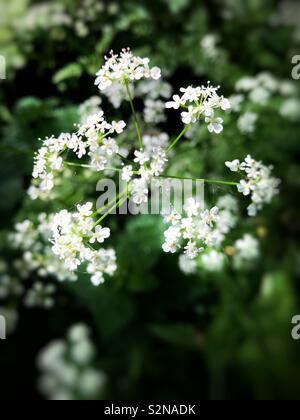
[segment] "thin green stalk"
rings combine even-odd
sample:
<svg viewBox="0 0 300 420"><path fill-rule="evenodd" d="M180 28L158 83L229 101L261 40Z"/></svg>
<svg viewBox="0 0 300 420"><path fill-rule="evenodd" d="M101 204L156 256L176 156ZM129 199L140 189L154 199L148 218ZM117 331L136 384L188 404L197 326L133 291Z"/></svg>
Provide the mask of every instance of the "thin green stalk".
<svg viewBox="0 0 300 420"><path fill-rule="evenodd" d="M78 167L93 169L96 169L96 167L90 165L84 164L80 164L66 161L63 163L69 166ZM105 168L104 170L120 172L123 170L119 168L113 168L107 167L109 168Z"/></svg>
<svg viewBox="0 0 300 420"><path fill-rule="evenodd" d="M136 130L138 138L140 144L140 148L143 149L143 145L140 127L135 109L132 96L130 90L129 85L127 79L125 82L125 85L129 100L130 104L134 119L135 125Z"/></svg>
<svg viewBox="0 0 300 420"><path fill-rule="evenodd" d="M127 200L128 196L127 191L126 192L126 196L121 198L120 199L116 204L112 207L96 222L95 223L93 227L95 228L97 226L109 215L110 215L112 211L118 208Z"/></svg>
<svg viewBox="0 0 300 420"><path fill-rule="evenodd" d="M122 154L117 153L116 155L122 160L125 161L123 162L128 164L126 165L136 166L136 163L128 159L121 155Z"/></svg>
<svg viewBox="0 0 300 420"><path fill-rule="evenodd" d="M166 153L169 153L175 146L182 137L186 132L188 130L189 126L185 126L181 133L179 135L172 143L168 148L166 151Z"/></svg>

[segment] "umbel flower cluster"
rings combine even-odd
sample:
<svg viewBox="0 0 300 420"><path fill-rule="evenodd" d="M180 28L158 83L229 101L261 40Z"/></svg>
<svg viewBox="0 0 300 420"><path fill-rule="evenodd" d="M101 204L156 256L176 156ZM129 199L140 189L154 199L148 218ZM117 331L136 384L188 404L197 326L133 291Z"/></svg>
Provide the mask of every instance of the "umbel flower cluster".
<svg viewBox="0 0 300 420"><path fill-rule="evenodd" d="M89 328L83 324L77 324L69 329L66 339L52 341L38 354L37 364L40 371L39 388L42 393L50 400L87 400L92 399L98 396L106 382L105 374L94 367L96 352L95 346L91 340Z"/></svg>
<svg viewBox="0 0 300 420"><path fill-rule="evenodd" d="M118 109L126 95L132 112L132 120L126 124L123 120L108 122L101 107L102 99L90 98L80 109L80 122L74 133L64 133L57 137L47 138L36 155L33 173L33 182L28 194L33 199L49 199L65 174L67 165L81 167L94 172L103 171L113 177L118 173L122 182L126 184L126 189L104 208L103 215L97 221L92 202L77 205L75 211L62 210L52 216L50 226L51 232L52 253L58 258L61 270L72 274L84 263L94 285L102 284L106 275L113 276L117 269L117 256L113 249L98 248L110 235L110 229L101 226L105 218L129 199L138 207L148 202L150 185L154 181L158 183L163 179L168 178L167 168L175 153L175 147L182 138L191 138L188 134L197 121L206 124L209 132L219 134L223 131L223 113L231 109L230 101L219 94L220 88L212 86L209 81L206 86L180 88L181 95L176 95L162 107L156 103L144 111L145 124L141 125L133 101L133 96L146 93L148 99L157 102L172 92L171 86L160 80L161 72L159 68L150 66L150 59L137 57L128 49L122 51L120 55L111 54L97 74L96 84L101 92ZM203 204L191 198L185 204L183 214L175 210L170 214L164 215L166 223L170 225L165 234L164 252L173 253L183 250L181 261L186 258L193 262L201 253L202 261L208 266L212 261L217 267L224 258L220 248L228 232L236 225L236 210L231 200L224 198L209 210ZM278 190L279 181L271 176L271 169L249 157L242 163L235 161L225 163L233 172L245 173L246 178L238 182L202 180L205 182L237 187L239 192L245 195L251 195L252 203L248 209L252 216L274 197ZM148 133L146 128L151 119L154 124L165 119L162 108L181 109L183 129L175 139L171 141L168 134L160 132L156 129ZM131 134L135 130L139 147L137 149ZM65 160L65 156L69 151L73 152L71 162ZM124 145L124 138L130 139L130 144ZM130 134L126 137L125 127ZM171 178L184 179L173 175ZM139 80L138 87L133 85ZM194 264L190 264L191 271Z"/></svg>
<svg viewBox="0 0 300 420"><path fill-rule="evenodd" d="M213 229L218 218L218 208L215 207L210 210L200 211L201 205L193 199L190 199L184 208L186 213L183 218L176 210L170 215L165 217L165 222L171 222L172 224L165 233L165 242L162 249L166 252L176 253L181 247L181 242L186 242L184 249L187 256L192 259L196 258L204 249L204 246L211 246L215 244L216 240Z"/></svg>
<svg viewBox="0 0 300 420"><path fill-rule="evenodd" d="M132 165L125 166L122 170L121 176L123 181L130 182L130 186L132 195L132 199L135 204L139 206L143 204L148 202L148 193L149 195L148 187L149 183L156 177L163 173L166 164L168 160L165 151L160 147L154 147L153 149L151 158L148 157L146 153L142 150L138 150L134 152L134 163L139 166L139 170L136 172L133 171ZM133 178L135 172L137 177Z"/></svg>
<svg viewBox="0 0 300 420"><path fill-rule="evenodd" d="M166 108L173 108L177 110L182 108L185 109L181 114L182 122L188 125L192 123L196 123L199 119L204 118L205 122L210 133L220 134L223 130L223 119L215 114L217 110L227 111L231 109L230 101L222 96L218 95L219 87L212 87L209 82L207 86L196 87L188 86L190 87L180 89L182 95L174 95L172 101L166 103Z"/></svg>
<svg viewBox="0 0 300 420"><path fill-rule="evenodd" d="M92 165L95 170L103 171L113 156L120 151L115 140L110 136L115 133L120 134L123 132L126 125L124 121L114 121L110 124L105 120L103 111L102 110L97 113L90 115L82 125L78 125L78 131L75 133L62 133L58 138L52 137L45 140L42 146L36 154L34 167L32 176L34 180L29 190L29 194L32 199L42 198L46 199L50 191L54 188L55 182L55 176L62 171L64 161L62 155L67 151L73 151L79 160L88 154Z"/></svg>
<svg viewBox="0 0 300 420"><path fill-rule="evenodd" d="M270 203L274 196L279 192L278 188L280 184L280 180L273 177L272 174L273 166L266 167L262 162L254 160L249 154L243 162L236 160L224 164L233 172L240 172L246 174L246 178L241 180L237 187L239 192L246 196L251 196L252 202L248 207L248 212L249 216L256 216L258 210L261 210L265 203Z"/></svg>
<svg viewBox="0 0 300 420"><path fill-rule="evenodd" d="M123 49L119 56L111 52L111 57L105 57L106 62L97 74L97 78L95 83L99 88L102 91L110 87L115 82L119 82L124 83L130 81L140 80L144 78L148 79L151 78L157 81L161 76L161 70L157 67L149 68L150 59L146 58L135 57L129 49Z"/></svg>
<svg viewBox="0 0 300 420"><path fill-rule="evenodd" d="M116 256L113 249L102 249L96 250L89 245L96 242L102 244L110 235L110 230L107 228L102 228L99 224L95 223L92 217L92 203L87 203L84 205L78 205L76 213L71 213L66 210L61 211L55 215L52 228L53 234L52 243L53 241L53 251L64 263L69 270L74 271L83 263L87 261L87 271L91 276L91 280L94 285L98 285L104 282L104 274L112 276L116 270Z"/></svg>

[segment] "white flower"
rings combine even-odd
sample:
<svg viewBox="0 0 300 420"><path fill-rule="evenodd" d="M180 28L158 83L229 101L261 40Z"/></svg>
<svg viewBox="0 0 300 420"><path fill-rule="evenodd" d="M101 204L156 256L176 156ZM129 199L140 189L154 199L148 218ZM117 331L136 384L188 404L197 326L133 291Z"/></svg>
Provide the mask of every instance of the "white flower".
<svg viewBox="0 0 300 420"><path fill-rule="evenodd" d="M56 290L55 286L51 284L44 284L40 282L36 282L28 292L27 292L24 303L28 307L41 307L47 309L53 308L55 302L53 296Z"/></svg>
<svg viewBox="0 0 300 420"><path fill-rule="evenodd" d="M190 198L189 200L188 198L186 205L185 203L184 209L186 212L189 218L193 217L194 216L198 216L201 207L200 203L195 200L194 198Z"/></svg>
<svg viewBox="0 0 300 420"><path fill-rule="evenodd" d="M247 261L248 260L252 260L256 259L259 255L259 244L258 240L251 235L249 234L245 234L242 239L237 240L234 245L237 251L236 255L239 259Z"/></svg>
<svg viewBox="0 0 300 420"><path fill-rule="evenodd" d="M237 187L239 192L246 196L250 194L251 192L251 184L247 181L243 180L242 179Z"/></svg>
<svg viewBox="0 0 300 420"><path fill-rule="evenodd" d="M269 91L266 89L262 87L257 87L249 94L249 98L252 102L257 103L264 105L267 103L270 98L271 95Z"/></svg>
<svg viewBox="0 0 300 420"><path fill-rule="evenodd" d="M181 116L183 123L189 125L196 122L202 118L203 118L208 125L208 129L211 133L214 132L218 134L223 130L223 122L222 118L215 116L215 110L219 110L226 111L232 108L228 99L218 95L218 91L219 87L212 87L209 81L207 86L195 87L189 86L186 88L180 88L182 95L173 95L173 101L166 102L166 107L177 109L183 108L185 109L181 114Z"/></svg>
<svg viewBox="0 0 300 420"><path fill-rule="evenodd" d="M229 99L225 98L222 96L219 101L220 107L223 111L226 111L231 109L231 104Z"/></svg>
<svg viewBox="0 0 300 420"><path fill-rule="evenodd" d="M194 259L205 249L205 246L210 246L218 243L223 237L220 239L222 232L218 233L218 228L217 224L220 218L219 215L219 210L216 206L210 210L207 210L201 213L201 204L194 199L190 198L184 208L187 218L180 215L175 211L170 215L165 217L165 222L173 224L165 232L165 242L162 249L166 252L175 253L183 246L185 255L189 258Z"/></svg>
<svg viewBox="0 0 300 420"><path fill-rule="evenodd" d="M164 216L164 222L168 224L170 224L170 223L174 226L178 224L182 218L182 216L175 210L173 210L172 213Z"/></svg>
<svg viewBox="0 0 300 420"><path fill-rule="evenodd" d="M147 184L143 178L139 178L141 179L135 179L133 180L132 189L132 198L133 202L137 205L140 205L144 203L147 203L148 199L148 191Z"/></svg>
<svg viewBox="0 0 300 420"><path fill-rule="evenodd" d="M95 399L105 383L105 375L93 367L95 361L96 349L90 338L89 330L87 326L79 324L71 328L67 334L66 339L52 341L38 354L37 364L41 374L39 381L39 387L41 392L50 400L76 400Z"/></svg>
<svg viewBox="0 0 300 420"><path fill-rule="evenodd" d="M188 125L197 121L197 118L195 116L195 110L191 105L190 107L189 105L187 113L186 111L181 113L181 115L183 123Z"/></svg>
<svg viewBox="0 0 300 420"><path fill-rule="evenodd" d="M132 165L128 165L123 168L121 174L121 179L126 182L129 182L133 176L133 170Z"/></svg>
<svg viewBox="0 0 300 420"><path fill-rule="evenodd" d="M205 269L210 272L218 272L222 271L225 261L225 255L215 250L212 250L205 254L201 257L202 264Z"/></svg>
<svg viewBox="0 0 300 420"><path fill-rule="evenodd" d="M249 154L241 164L238 160L231 162L226 162L226 166L231 170L235 170L237 168L246 174L247 179L242 179L237 186L238 191L244 195L247 196L251 194L252 203L248 207L248 212L249 216L256 216L258 209L260 211L265 203L270 203L273 198L278 192L278 188L280 184L280 180L272 177L272 166L268 167L259 161L255 161Z"/></svg>
<svg viewBox="0 0 300 420"><path fill-rule="evenodd" d="M258 115L255 113L251 112L247 112L238 119L238 126L239 130L243 133L253 133L255 130L256 126L256 122L258 118Z"/></svg>
<svg viewBox="0 0 300 420"><path fill-rule="evenodd" d="M205 249L203 248L199 248L196 244L195 242L189 241L187 245L185 246L184 251L185 255L190 259L195 259L199 254L201 252Z"/></svg>
<svg viewBox="0 0 300 420"><path fill-rule="evenodd" d="M140 164L140 165L144 165L145 163L149 161L149 159L145 154L143 151L135 151L134 153L135 157L134 162Z"/></svg>
<svg viewBox="0 0 300 420"><path fill-rule="evenodd" d="M88 246L88 242L93 243L97 242L102 243L110 236L110 229L99 226L95 226L92 216L92 203L87 203L84 205L77 205L77 213L70 213L64 210L54 216L52 227L52 235L53 251L60 259L64 261L65 266L71 271L75 271L83 262L88 262L87 272L93 275L91 277L92 284L99 284L104 281L104 274L113 275L116 268L114 250L107 251L103 249L95 251Z"/></svg>
<svg viewBox="0 0 300 420"><path fill-rule="evenodd" d="M238 172L239 170L240 165L240 161L237 159L235 159L235 160L231 162L229 161L225 162L225 165L233 172Z"/></svg>
<svg viewBox="0 0 300 420"><path fill-rule="evenodd" d="M92 215L93 211L92 212L93 204L94 203L89 202L84 205L77 205L78 217L82 218L86 218Z"/></svg>
<svg viewBox="0 0 300 420"><path fill-rule="evenodd" d="M232 111L237 112L239 112L241 109L241 105L245 98L244 95L238 94L234 95L232 95L229 99L231 106Z"/></svg>
<svg viewBox="0 0 300 420"><path fill-rule="evenodd" d="M111 124L111 128L110 130L112 133L115 132L118 134L121 134L124 130L125 126L126 128L126 123L123 121L118 121L120 122L113 121Z"/></svg>
<svg viewBox="0 0 300 420"><path fill-rule="evenodd" d="M179 258L179 267L182 272L187 275L195 274L197 271L197 263L195 259L191 259L184 254L181 254Z"/></svg>
<svg viewBox="0 0 300 420"><path fill-rule="evenodd" d="M219 134L223 131L223 119L221 118L216 118L212 117L212 118L207 117L205 120L208 125L208 129L210 133L214 133Z"/></svg>
<svg viewBox="0 0 300 420"><path fill-rule="evenodd" d="M157 80L161 78L161 69L158 67L153 67L150 72L151 78L155 80Z"/></svg>
<svg viewBox="0 0 300 420"><path fill-rule="evenodd" d="M280 115L283 117L288 119L292 121L296 121L300 120L300 102L299 100L295 98L291 98L284 101L279 111Z"/></svg>
<svg viewBox="0 0 300 420"><path fill-rule="evenodd" d="M97 77L95 83L99 88L99 89L104 91L116 82L124 82L138 80L142 79L142 78L158 80L161 76L161 70L157 67L150 68L149 65L150 60L147 58L134 57L129 49L123 49L120 55L116 55L111 52L111 57L105 57L105 63L101 69L96 73Z"/></svg>
<svg viewBox="0 0 300 420"><path fill-rule="evenodd" d="M103 144L101 148L102 151L108 156L112 156L117 153L118 153L119 149L119 148L115 140L111 138L106 138L104 139L103 140Z"/></svg>
<svg viewBox="0 0 300 420"><path fill-rule="evenodd" d="M183 104L183 103L180 96L178 95L174 95L173 97L173 101L167 102L165 106L169 109L172 108L176 110L178 110Z"/></svg>
<svg viewBox="0 0 300 420"><path fill-rule="evenodd" d="M167 149L169 142L169 138L168 134L164 133L158 133L160 134L150 135L144 135L143 138L144 151L147 157L151 158L154 149L158 147L162 149L163 150Z"/></svg>
<svg viewBox="0 0 300 420"><path fill-rule="evenodd" d="M94 243L97 241L99 243L103 243L105 240L106 239L110 237L110 229L108 228L103 228L100 226L96 226L95 231L95 232L91 238L90 238L89 242L93 244Z"/></svg>
<svg viewBox="0 0 300 420"><path fill-rule="evenodd" d="M165 111L165 107L164 103L160 100L154 100L150 98L149 98L145 100L144 116L145 122L154 124L158 124L166 121Z"/></svg>

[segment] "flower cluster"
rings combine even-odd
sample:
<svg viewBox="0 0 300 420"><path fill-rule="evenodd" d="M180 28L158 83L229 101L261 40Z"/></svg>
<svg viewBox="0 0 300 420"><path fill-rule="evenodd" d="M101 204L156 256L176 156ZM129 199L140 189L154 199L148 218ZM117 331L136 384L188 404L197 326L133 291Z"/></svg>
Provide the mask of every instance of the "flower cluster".
<svg viewBox="0 0 300 420"><path fill-rule="evenodd" d="M202 249L198 259L190 260L189 256L184 254L179 256L179 266L182 272L187 275L196 273L198 267L212 272L219 271L223 268L225 261L225 257L224 253L218 250L225 241L227 236L234 227L236 226L238 218L237 219L238 207L237 200L230 195L224 195L219 198L214 209L218 209L217 214L214 221L213 226L210 226L210 240L208 241L206 249ZM171 219L174 217L181 221L180 216L174 214ZM195 229L195 239L197 242L197 229ZM170 221L169 217L166 221Z"/></svg>
<svg viewBox="0 0 300 420"><path fill-rule="evenodd" d="M156 147L165 150L168 148L169 142L169 138L168 134L164 133L157 133L153 134L145 134L143 137L144 152L150 160L152 154Z"/></svg>
<svg viewBox="0 0 300 420"><path fill-rule="evenodd" d="M25 298L24 305L30 308L37 307L48 309L53 307L55 302L54 298L54 294L56 290L55 286L52 284L44 284L41 282L36 282L28 291Z"/></svg>
<svg viewBox="0 0 300 420"><path fill-rule="evenodd" d="M103 66L97 73L97 78L95 83L99 88L100 90L104 90L110 87L115 82L125 83L124 82L140 80L144 78L158 80L161 76L161 70L157 67L150 68L149 66L150 60L147 58L135 57L129 49L123 49L119 56L111 52L111 57L105 57L106 62Z"/></svg>
<svg viewBox="0 0 300 420"><path fill-rule="evenodd" d="M124 121L114 121L110 124L105 120L103 111L100 111L85 118L85 122L81 125L78 125L78 131L72 134L68 133L62 133L58 138L52 137L45 140L42 146L37 153L34 160L33 177L33 181L28 193L33 200L39 198L44 199L48 197L49 193L54 187L55 183L54 180L56 175L63 170L63 160L62 155L67 150L73 151L79 159L86 155L88 150L91 161L91 165L97 170L104 170L110 158L117 153L119 149L115 140L108 135L115 133L120 134L123 132L126 125Z"/></svg>
<svg viewBox="0 0 300 420"><path fill-rule="evenodd" d="M41 376L39 382L39 390L50 400L87 400L92 399L98 396L105 384L106 378L104 374L93 367L96 353L96 350L91 340L89 328L82 324L78 324L73 326L69 331L65 340L57 340L48 344L46 348L42 350L38 356L37 364L41 372Z"/></svg>
<svg viewBox="0 0 300 420"><path fill-rule="evenodd" d="M237 240L234 245L235 252L234 257L234 263L237 268L242 267L246 263L250 263L254 260L258 258L259 254L259 244L258 240L249 234L245 234L242 238Z"/></svg>
<svg viewBox="0 0 300 420"><path fill-rule="evenodd" d="M239 92L248 93L250 101L257 104L264 105L268 102L272 95L278 92L280 94L284 96L292 96L295 92L295 88L292 82L284 80L279 80L274 77L270 73L264 72L259 74L255 77L245 77L237 81L235 88Z"/></svg>
<svg viewBox="0 0 300 420"><path fill-rule="evenodd" d="M130 187L133 203L139 206L148 202L148 186L152 180L159 176L164 170L168 160L165 151L160 147L154 147L151 157L142 150L136 150L134 153L134 161L139 167L139 171L134 172L132 165L130 165L123 167L121 176L123 181L130 183ZM133 179L134 174L135 173L139 176Z"/></svg>
<svg viewBox="0 0 300 420"><path fill-rule="evenodd" d="M270 203L273 197L279 192L278 188L280 184L280 180L272 176L273 166L265 166L262 162L254 160L249 154L242 164L238 159L231 162L226 162L225 165L233 172L244 172L246 175L246 179L241 180L237 187L239 192L246 196L251 195L252 204L248 206L248 212L249 216L256 216L258 210L261 210L265 203Z"/></svg>
<svg viewBox="0 0 300 420"><path fill-rule="evenodd" d="M103 228L95 223L92 216L92 203L86 203L86 205L77 205L77 212L71 213L66 210L57 213L54 217L52 228L52 235L53 251L60 259L64 261L64 265L71 271L75 271L84 262L88 262L87 272L92 274L91 280L94 285L98 285L104 282L104 274L112 276L116 270L116 258L115 253L112 249L108 250L101 249L97 250L93 249L91 245L97 242L101 245L110 235L110 230L107 228Z"/></svg>
<svg viewBox="0 0 300 420"><path fill-rule="evenodd" d="M166 223L170 223L171 225L165 232L165 242L163 245L163 250L168 253L175 253L182 248L184 243L184 252L190 259L194 259L203 251L205 246L211 246L215 244L218 239L215 233L215 226L219 216L219 210L216 206L209 210L201 211L201 204L191 197L187 202L184 208L185 212L184 216L180 215L175 209L171 214L165 216L164 219Z"/></svg>
<svg viewBox="0 0 300 420"><path fill-rule="evenodd" d="M220 109L225 112L231 108L230 101L222 96L218 95L219 87L212 87L209 82L208 85L195 88L191 86L180 89L182 96L174 95L172 101L166 103L166 108L172 108L176 110L183 108L186 110L181 113L183 123L188 125L196 122L203 117L210 133L220 134L223 130L223 119L216 115L216 110Z"/></svg>

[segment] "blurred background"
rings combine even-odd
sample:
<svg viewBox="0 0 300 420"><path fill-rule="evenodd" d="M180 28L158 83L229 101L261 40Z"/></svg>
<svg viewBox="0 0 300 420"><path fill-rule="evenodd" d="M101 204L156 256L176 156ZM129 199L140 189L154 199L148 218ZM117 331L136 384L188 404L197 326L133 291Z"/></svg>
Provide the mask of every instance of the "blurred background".
<svg viewBox="0 0 300 420"><path fill-rule="evenodd" d="M291 338L292 317L300 312L299 195L300 191L299 144L300 113L299 90L300 82L292 79L292 57L300 53L300 1L252 0L137 0L117 1L85 0L36 1L30 0L0 0L0 55L6 59L6 80L0 80L0 312L7 320L7 339L0 342L1 399L278 399L298 399L300 386L300 343ZM50 266L47 246L36 235L30 223L37 224L48 214L73 206L78 202L96 199L96 177L82 171L69 173L57 199L49 202L30 201L26 192L30 184L34 152L41 146L38 139L72 130L73 124L79 122L83 108L98 103L99 91L94 85L95 74L103 63L103 56L112 49L117 52L129 46L135 54L151 58L152 63L162 68L165 94L161 91L154 97L145 89L146 103L137 96L137 107L147 120L146 131L177 133L180 126L177 119L163 115L161 104L182 86L211 82L222 87L222 92L233 100L233 112L225 116L225 129L221 136L211 136L200 126L180 146L172 162L171 172L185 176L229 178L223 161L244 157L249 153L257 159L273 165L275 175L282 180L280 195L255 218L246 218L247 201L228 188L208 188L207 196L213 203L221 194L231 194L239 203L239 222L224 246L228 257L225 264L199 261L197 267L188 267L175 256L166 255L161 250L164 226L157 218L150 216L111 218L109 223L118 257L118 274L99 288L93 287L82 272L77 282L64 281L53 261ZM101 105L112 118L129 119L128 104L120 105L115 95L107 96ZM249 248L238 256L235 244L246 234L252 235ZM34 247L39 258L33 263L28 254ZM26 242L19 235L25 231Z"/></svg>

